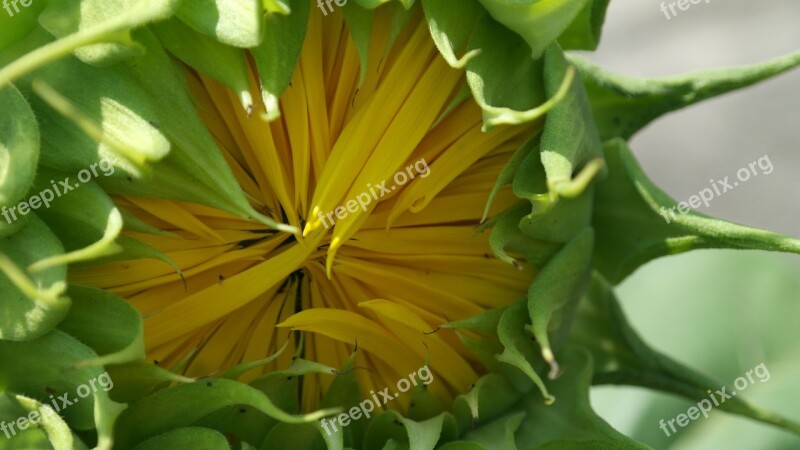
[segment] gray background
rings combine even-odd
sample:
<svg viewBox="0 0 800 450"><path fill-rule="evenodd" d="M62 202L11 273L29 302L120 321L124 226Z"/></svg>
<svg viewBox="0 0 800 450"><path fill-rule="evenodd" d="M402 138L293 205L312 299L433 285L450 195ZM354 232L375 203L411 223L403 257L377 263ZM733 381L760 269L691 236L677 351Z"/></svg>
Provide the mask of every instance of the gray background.
<svg viewBox="0 0 800 450"><path fill-rule="evenodd" d="M684 200L709 185L709 179L730 176L732 181L737 170L767 154L775 169L770 175L755 177L713 200L710 208L700 207L698 211L746 224L800 237L800 199L796 174L800 164L800 69L742 91L698 104L688 109L667 116L652 124L632 140L632 147L649 176L677 200ZM755 63L800 50L800 0L712 0L707 4L704 0L668 20L660 10L661 0L611 0L600 48L588 57L613 71L642 76L667 76L700 69Z"/></svg>

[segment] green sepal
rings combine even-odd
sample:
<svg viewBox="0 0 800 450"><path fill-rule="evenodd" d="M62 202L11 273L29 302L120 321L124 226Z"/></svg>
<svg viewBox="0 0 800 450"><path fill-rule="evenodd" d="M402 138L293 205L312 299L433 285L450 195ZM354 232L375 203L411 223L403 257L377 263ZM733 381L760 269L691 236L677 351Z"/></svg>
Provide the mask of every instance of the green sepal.
<svg viewBox="0 0 800 450"><path fill-rule="evenodd" d="M264 10L261 0L194 0L180 3L176 13L180 20L198 31L224 44L241 48L250 48L259 44L263 36L263 20Z"/></svg>
<svg viewBox="0 0 800 450"><path fill-rule="evenodd" d="M152 24L150 28L165 48L179 59L201 73L212 77L238 94L244 109L251 113L253 108L253 99L250 92L249 69L246 58L245 53L239 49L222 44L194 30L179 20L174 18L167 21Z"/></svg>
<svg viewBox="0 0 800 450"><path fill-rule="evenodd" d="M484 131L501 124L516 124L528 122L542 116L547 111L537 106L546 100L544 88L543 67L542 60L532 60L521 38L487 15L483 15L477 22L469 41L468 51L472 52L480 50L480 55L474 57L467 62L467 80L475 100L483 111Z"/></svg>
<svg viewBox="0 0 800 450"><path fill-rule="evenodd" d="M593 221L597 236L595 267L604 277L613 283L618 283L646 262L659 257L704 248L752 249L800 253L800 241L789 237L716 219L691 211L683 215L678 212L674 218L669 209L675 210L678 203L657 187L647 178L625 142L619 138L606 143L605 150L610 175L607 179L597 184Z"/></svg>
<svg viewBox="0 0 800 450"><path fill-rule="evenodd" d="M477 427L490 422L505 414L511 406L519 400L521 394L531 389L518 390L507 377L494 373L490 373L481 377L474 385L470 391L457 397L453 404L453 413L457 422L460 436ZM541 397L537 391L534 401L541 402ZM533 384L528 383L529 387Z"/></svg>
<svg viewBox="0 0 800 450"><path fill-rule="evenodd" d="M427 22L434 42L441 54L451 67L462 68L473 58L480 54L481 50L475 49L467 52L459 58L455 54L466 48L470 37L480 17L485 14L485 10L476 2L465 2L461 0L421 0Z"/></svg>
<svg viewBox="0 0 800 450"><path fill-rule="evenodd" d="M206 428L198 427L185 427L169 431L155 437L149 439L133 447L133 450L153 450L176 449L213 450L230 450L231 448L225 436L217 431Z"/></svg>
<svg viewBox="0 0 800 450"><path fill-rule="evenodd" d="M51 230L35 215L29 215L27 225L15 234L0 239L0 290L3 294L0 304L0 340L25 341L39 338L55 328L66 315L72 301L64 295L66 289L66 266L60 265L35 273L25 271L26 267L39 261L63 254L63 247Z"/></svg>
<svg viewBox="0 0 800 450"><path fill-rule="evenodd" d="M628 322L609 283L599 275L595 274L589 289L580 305L570 341L581 345L590 351L597 362L593 382L597 384L634 385L682 396L694 402L709 398L708 390L718 389L725 384L706 376L653 349L644 342ZM740 415L781 428L800 435L800 424L752 405L740 396L732 396L714 407L727 412Z"/></svg>
<svg viewBox="0 0 800 450"><path fill-rule="evenodd" d="M119 364L145 358L143 322L140 314L132 305L120 297L99 289L72 285L68 290L68 294L72 300L72 305L65 319L58 325L58 329L78 339L97 353L99 357L82 362L80 366L103 366L109 364Z"/></svg>
<svg viewBox="0 0 800 450"><path fill-rule="evenodd" d="M565 50L594 50L598 47L607 10L610 0L591 0L581 11L559 37L558 42Z"/></svg>
<svg viewBox="0 0 800 450"><path fill-rule="evenodd" d="M565 370L562 376L551 383L551 388L558 401L550 406L525 398L519 402L519 409L525 410L526 416L515 437L518 447L524 449L552 450L561 449L612 449L623 450L650 449L646 445L639 443L615 430L592 410L589 400L589 392L593 371L593 363L590 355L585 349L566 347L562 353L562 360Z"/></svg>
<svg viewBox="0 0 800 450"><path fill-rule="evenodd" d="M528 45L527 52L534 59L538 59L547 47L561 35L591 0L480 0L481 4L488 10L492 17L509 29L521 36Z"/></svg>
<svg viewBox="0 0 800 450"><path fill-rule="evenodd" d="M261 93L266 113L266 120L276 120L280 116L279 99L290 83L298 62L305 38L310 12L311 3L304 0L289 0L291 13L287 15L281 15L271 14L267 15L264 38L261 44L250 50L256 63L260 80Z"/></svg>
<svg viewBox="0 0 800 450"><path fill-rule="evenodd" d="M528 216L531 209L529 205L521 202L515 206L484 223L483 227L492 226L489 242L495 256L502 261L511 264L519 270L523 267L515 258L508 254L508 250L523 255L528 263L537 267L546 263L559 249L559 244L555 242L544 241L536 239L522 232L521 223Z"/></svg>
<svg viewBox="0 0 800 450"><path fill-rule="evenodd" d="M56 197L49 206L40 209L37 214L53 231L64 246L66 253L41 260L29 266L29 271L39 271L57 265L80 262L115 254L123 250L115 241L122 230L123 223L121 214L109 196L95 182L80 183L69 180L74 189ZM35 185L41 194L48 190L55 196L50 180L61 180L65 178L62 173L41 167Z"/></svg>
<svg viewBox="0 0 800 450"><path fill-rule="evenodd" d="M527 305L532 325L526 326L537 340L544 359L551 367L549 378L554 379L559 375L560 369L553 352L550 339L551 329L556 328L554 343L558 344L565 337L564 333L568 332L574 309L589 281L595 238L592 228L586 229L564 246L560 252L554 256L536 277L528 290Z"/></svg>
<svg viewBox="0 0 800 450"><path fill-rule="evenodd" d="M596 120L603 140L619 137L627 140L651 122L664 114L681 109L704 100L755 84L789 70L800 64L800 51L761 64L731 68L712 69L699 71L677 76L650 79L612 73L578 56L571 55L570 59L579 69L586 80L586 87L593 109L593 116Z"/></svg>
<svg viewBox="0 0 800 450"><path fill-rule="evenodd" d="M278 408L266 395L257 389L238 382L222 379L206 379L194 383L184 384L159 391L133 404L119 417L115 431L116 443L122 448L128 448L145 440L173 429L190 425L219 409L233 405L251 406L266 415L287 423L302 423L311 422L334 412L325 410L303 415L291 415Z"/></svg>
<svg viewBox="0 0 800 450"><path fill-rule="evenodd" d="M16 362L0 366L0 385L8 390L21 393L32 398L47 399L58 406L59 412L73 430L97 430L98 449L110 449L113 441L111 430L118 415L126 407L110 400L108 393L113 387L113 381L109 384L100 381L100 376L107 377L101 368L93 367L76 367L83 361L96 358L97 354L76 339L58 330L54 330L41 338L26 342L0 341L0 360ZM85 398L78 399L78 388L84 385L88 387L94 381L95 389L89 389ZM63 404L56 396L68 395L67 399L73 404L61 408ZM87 392L84 388L80 392Z"/></svg>
<svg viewBox="0 0 800 450"><path fill-rule="evenodd" d="M504 348L503 354L497 355L498 360L515 367L524 373L528 378L539 390L546 404L552 404L556 399L549 392L542 379L529 361L535 358L535 347L531 341L531 337L524 332L529 319L526 313L527 299L521 298L504 311L498 326L498 336ZM516 387L522 391L523 386Z"/></svg>
<svg viewBox="0 0 800 450"><path fill-rule="evenodd" d="M565 370L561 377L549 383L551 390L558 400L553 405L545 405L535 391L520 392L510 387L507 381L498 375L493 374L482 378L478 384L492 376L494 389L481 394L480 402L474 402L474 408L489 408L495 413L461 431L461 440L441 447L454 450L556 449L644 449L649 448L619 433L594 413L589 402L589 391L593 370L592 359L587 351L576 347L566 347L562 353L562 360Z"/></svg>
<svg viewBox="0 0 800 450"><path fill-rule="evenodd" d="M546 173L548 190L552 198L560 197L573 198L581 194L596 175L602 175L602 144L592 116L591 108L579 75L569 85L567 94L548 112L541 138L540 149L542 163ZM558 97L565 79L571 79L573 70L560 47L556 44L548 48L545 54L545 78L544 83L546 94L552 98Z"/></svg>
<svg viewBox="0 0 800 450"><path fill-rule="evenodd" d="M113 364L106 367L108 373L117 384L110 393L112 400L122 403L132 403L142 399L159 389L167 386L172 383L191 383L196 380L169 371L156 365L141 361L134 361L123 364Z"/></svg>
<svg viewBox="0 0 800 450"><path fill-rule="evenodd" d="M13 84L0 88L0 121L0 204L3 208L5 215L5 206L13 206L24 197L33 183L39 158L40 149L39 128L34 114L26 100L17 88ZM0 236L4 235L3 230L11 231L12 227L9 218L4 216L0 221Z"/></svg>

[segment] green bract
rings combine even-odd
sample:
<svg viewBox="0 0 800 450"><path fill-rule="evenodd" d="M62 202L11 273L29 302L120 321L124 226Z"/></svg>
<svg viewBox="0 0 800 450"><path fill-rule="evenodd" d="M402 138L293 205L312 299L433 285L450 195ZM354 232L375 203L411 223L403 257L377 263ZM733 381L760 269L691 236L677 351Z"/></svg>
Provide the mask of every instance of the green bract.
<svg viewBox="0 0 800 450"><path fill-rule="evenodd" d="M634 333L617 306L612 287L651 259L700 248L759 249L800 253L798 240L692 213L665 225L658 209L677 204L646 177L625 142L640 129L663 114L765 79L800 65L800 52L758 66L702 72L666 79L644 79L612 74L564 50L596 48L609 0L353 0L340 7L362 64L359 85L365 81L375 9L387 8L392 18L391 43L413 14L421 14L440 53L450 66L465 69L468 88L452 105L471 95L482 110L484 128L540 121L543 129L513 153L487 201L491 203L500 188L510 184L519 203L482 223L498 259L517 266L513 253L542 268L525 295L513 305L443 326L455 330L490 371L451 405L442 405L424 389L415 389L407 416L389 410L328 436L316 420L358 404L360 395L352 367L334 368L297 357L290 367L244 384L240 375L269 361L232 369L215 379L193 380L145 362L142 316L124 300L103 290L67 284L67 267L126 257L156 258L175 266L160 252L121 234L124 228L143 233L163 233L119 211L109 195L122 194L196 202L286 231L298 231L263 216L251 206L197 112L179 62L220 82L235 92L248 115L261 103L266 121L280 116L280 98L292 80L315 2L303 0L37 0L16 17L0 15L0 207L11 208L92 164L109 161L115 172L86 183L51 206L0 224L0 420L8 421L43 410L41 423L0 442L0 448L241 449L287 448L453 450L531 449L635 449L647 447L617 432L593 412L587 399L591 383L641 385L693 399L719 384L648 347ZM339 373L317 412L302 414L295 394L305 374ZM107 371L115 383L114 391L99 391L59 414L47 406L53 393L68 392ZM738 398L721 408L800 434L800 426ZM257 67L260 98L252 98L248 64Z"/></svg>

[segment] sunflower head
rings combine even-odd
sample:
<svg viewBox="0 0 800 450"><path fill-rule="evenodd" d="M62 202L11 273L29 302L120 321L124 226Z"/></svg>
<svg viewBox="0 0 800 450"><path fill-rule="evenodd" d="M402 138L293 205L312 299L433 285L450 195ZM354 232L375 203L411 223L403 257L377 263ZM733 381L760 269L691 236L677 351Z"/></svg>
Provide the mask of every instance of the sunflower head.
<svg viewBox="0 0 800 450"><path fill-rule="evenodd" d="M679 394L705 388L694 373L662 362L627 329L609 287L657 256L713 245L799 251L795 240L690 214L667 227L658 220L658 209L674 202L644 177L623 140L663 113L786 70L800 61L795 55L756 67L671 80L639 80L608 73L564 50L596 48L608 1L474 0L372 1L245 0L159 1L52 0L7 17L0 38L0 119L0 202L8 219L0 224L0 303L0 358L19 364L0 370L0 420L37 411L40 425L11 439L62 448L321 448L487 449L518 440L527 448L642 447L605 424L588 406L588 387L598 373L642 374L627 382L644 384L658 373ZM82 398L70 405L50 400L75 392ZM741 406L734 411L770 421L766 416Z"/></svg>

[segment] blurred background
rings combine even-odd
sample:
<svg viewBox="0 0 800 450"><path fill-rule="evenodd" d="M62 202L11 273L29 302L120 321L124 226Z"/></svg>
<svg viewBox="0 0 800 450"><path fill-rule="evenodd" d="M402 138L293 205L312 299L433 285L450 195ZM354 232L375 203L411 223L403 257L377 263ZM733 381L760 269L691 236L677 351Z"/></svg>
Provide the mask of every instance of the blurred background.
<svg viewBox="0 0 800 450"><path fill-rule="evenodd" d="M658 260L639 270L619 287L618 295L631 322L648 343L667 354L715 378L725 385L764 362L772 375L768 382L751 385L743 395L755 405L773 410L800 422L800 256L760 252L702 251ZM775 168L771 174L756 176L713 200L709 208L699 207L700 212L800 238L800 69L748 89L706 102L665 117L650 125L632 141L632 146L647 174L676 200L684 200L709 185L709 179L734 178L737 170L767 155ZM642 76L666 76L707 68L752 64L800 50L800 0L704 0L668 20L661 10L661 0L612 0L600 49L586 56L613 71ZM800 437L717 410L668 437L659 429L659 419L669 420L696 403L635 388L597 387L591 392L594 408L616 428L658 449L723 449L727 450L800 449Z"/></svg>

